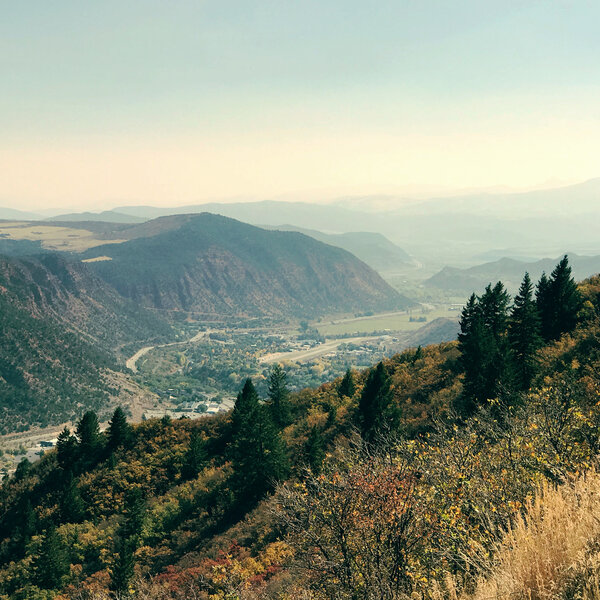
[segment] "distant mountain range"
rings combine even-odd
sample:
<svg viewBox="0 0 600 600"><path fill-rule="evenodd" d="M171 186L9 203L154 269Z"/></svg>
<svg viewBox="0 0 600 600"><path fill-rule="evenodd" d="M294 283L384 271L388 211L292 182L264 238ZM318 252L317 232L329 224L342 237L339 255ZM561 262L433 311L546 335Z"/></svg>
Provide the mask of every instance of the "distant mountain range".
<svg viewBox="0 0 600 600"><path fill-rule="evenodd" d="M179 213L213 212L254 224L273 226L288 223L295 227L332 233L365 232L381 233L418 258L440 263L475 264L474 256L493 249L512 248L517 255L540 257L560 253L568 247L579 253L598 253L600 249L597 233L600 227L600 179L593 179L580 184L553 189L519 193L479 193L445 197L416 202L398 201L397 208L389 208L394 202L386 201L384 209L377 211L359 209L369 201L364 196L358 204L348 199L344 205L270 201L202 204L177 207L122 206L116 212L149 218ZM372 200L381 206L381 198L377 196Z"/></svg>
<svg viewBox="0 0 600 600"><path fill-rule="evenodd" d="M129 239L124 243L102 245L90 249L81 255L90 269L116 289L121 295L143 306L160 309L192 311L205 314L290 315L312 316L329 312L350 312L372 310L400 309L411 305L411 301L397 293L373 270L348 252L322 243L297 232L269 231L220 216L206 213L198 215L181 215L156 219L118 231L118 237Z"/></svg>
<svg viewBox="0 0 600 600"><path fill-rule="evenodd" d="M505 258L466 269L460 269L452 267L445 267L439 272L425 281L424 285L464 295L482 291L487 284L502 281L510 292L514 292L518 288L526 271L535 282L541 276L542 272L550 273L561 257L549 259L549 258L531 262L524 262L509 258ZM569 262L572 267L574 277L579 280L600 272L600 256L579 256L575 254L569 254Z"/></svg>
<svg viewBox="0 0 600 600"><path fill-rule="evenodd" d="M86 212L62 214L44 219L47 221L56 222L92 222L96 221L114 223L139 223L148 220L147 218L135 216L130 214L120 213L116 211L109 210L98 213L92 212Z"/></svg>

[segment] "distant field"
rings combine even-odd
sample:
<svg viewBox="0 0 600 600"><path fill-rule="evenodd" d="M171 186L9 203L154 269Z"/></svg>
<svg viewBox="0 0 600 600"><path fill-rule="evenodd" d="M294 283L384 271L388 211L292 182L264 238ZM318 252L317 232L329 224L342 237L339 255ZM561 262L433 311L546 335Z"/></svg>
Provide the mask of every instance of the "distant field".
<svg viewBox="0 0 600 600"><path fill-rule="evenodd" d="M448 306L423 312L420 309L414 310L409 314L405 312L370 316L338 321L317 323L315 326L321 335L340 335L356 333L370 333L376 331L390 330L391 331L412 331L437 318L442 317L454 318L459 314L455 311L448 310ZM427 322L410 321L410 316L417 318L422 316L426 317Z"/></svg>
<svg viewBox="0 0 600 600"><path fill-rule="evenodd" d="M0 224L0 237L7 239L20 240L40 241L44 248L54 250L80 252L90 248L108 243L119 243L126 240L114 240L98 239L94 233L88 230L26 222L5 222Z"/></svg>

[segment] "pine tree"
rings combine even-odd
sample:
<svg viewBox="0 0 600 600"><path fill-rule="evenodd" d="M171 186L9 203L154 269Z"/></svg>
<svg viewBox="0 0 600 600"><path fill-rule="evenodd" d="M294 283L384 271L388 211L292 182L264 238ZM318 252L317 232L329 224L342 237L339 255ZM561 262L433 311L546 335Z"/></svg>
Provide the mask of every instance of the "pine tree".
<svg viewBox="0 0 600 600"><path fill-rule="evenodd" d="M110 589L122 598L129 597L129 585L134 573L135 559L135 551L139 545L146 509L146 504L142 488L132 488L126 492L123 519L119 528L116 546L115 560L112 570Z"/></svg>
<svg viewBox="0 0 600 600"><path fill-rule="evenodd" d="M483 295L479 298L473 294L469 299L462 312L458 339L461 353L460 363L464 373L463 393L459 400L458 408L462 415L472 414L476 407L498 396L502 383L506 383L509 364L508 358L509 354L506 333L509 297L500 281L493 288L488 284Z"/></svg>
<svg viewBox="0 0 600 600"><path fill-rule="evenodd" d="M352 372L349 367L340 383L338 390L338 395L340 399L344 397L352 398L356 390L354 379Z"/></svg>
<svg viewBox="0 0 600 600"><path fill-rule="evenodd" d="M130 596L130 582L134 575L135 561L134 551L135 547L131 541L123 538L119 538L116 547L114 563L111 572L110 590L116 594L120 598L126 598Z"/></svg>
<svg viewBox="0 0 600 600"><path fill-rule="evenodd" d="M545 272L543 272L537 284L536 293L536 304L540 320L540 330L543 341L549 341L551 338L551 331L553 327L553 302L551 297L550 284L549 280Z"/></svg>
<svg viewBox="0 0 600 600"><path fill-rule="evenodd" d="M310 431L305 447L305 450L308 464L312 472L317 475L321 472L322 467L325 456L324 443L323 438L317 427L313 427Z"/></svg>
<svg viewBox="0 0 600 600"><path fill-rule="evenodd" d="M115 410L109 423L108 434L108 448L113 451L121 447L128 447L131 441L132 435L132 428L127 422L125 414L121 407L117 407Z"/></svg>
<svg viewBox="0 0 600 600"><path fill-rule="evenodd" d="M35 578L39 587L43 589L54 589L59 587L63 576L69 573L70 564L67 550L56 530L53 528L46 532L46 533L40 549L40 553L35 563Z"/></svg>
<svg viewBox="0 0 600 600"><path fill-rule="evenodd" d="M559 339L562 334L571 332L576 327L578 313L582 306L582 298L575 281L572 277L567 255L565 255L552 272L549 282L550 295L553 305L553 318L552 325L550 329L550 340L554 340Z"/></svg>
<svg viewBox="0 0 600 600"><path fill-rule="evenodd" d="M399 411L393 402L390 378L384 364L380 362L375 368L370 370L360 398L358 409L358 422L362 436L367 441L371 442L375 440L378 434L395 430L399 425Z"/></svg>
<svg viewBox="0 0 600 600"><path fill-rule="evenodd" d="M247 378L242 391L238 395L232 415L233 439L230 450L234 472L232 482L238 510L250 509L267 493L272 490L276 482L286 477L289 471L289 464L281 437L272 420L271 413L266 406L260 405L258 397L251 380Z"/></svg>
<svg viewBox="0 0 600 600"><path fill-rule="evenodd" d="M291 423L291 409L289 399L289 392L287 386L287 376L281 365L275 364L272 368L268 381L268 394L270 407L274 423L280 428L284 428Z"/></svg>
<svg viewBox="0 0 600 600"><path fill-rule="evenodd" d="M568 257L565 255L552 272L549 279L543 273L537 287L536 300L541 320L541 331L544 341L549 342L559 339L563 333L571 332L576 327L578 314L582 306L582 298L575 282L571 275L571 268L568 262Z"/></svg>
<svg viewBox="0 0 600 600"><path fill-rule="evenodd" d="M86 412L78 423L76 431L79 442L79 455L84 463L89 463L98 457L100 446L100 435L98 419L96 414L92 411Z"/></svg>
<svg viewBox="0 0 600 600"><path fill-rule="evenodd" d="M528 273L526 273L518 293L515 297L508 328L508 338L511 354L512 371L515 385L518 390L525 391L529 388L536 371L535 353L542 344L540 332L541 327L539 313L533 295L533 286Z"/></svg>
<svg viewBox="0 0 600 600"><path fill-rule="evenodd" d="M77 455L77 439L71 433L68 427L65 427L59 435L58 437L56 446L57 450L57 459L60 466L66 471L72 471Z"/></svg>
<svg viewBox="0 0 600 600"><path fill-rule="evenodd" d="M207 454L204 440L201 437L195 429L191 432L189 445L185 455L182 470L182 477L185 479L195 479L206 463L207 458Z"/></svg>
<svg viewBox="0 0 600 600"><path fill-rule="evenodd" d="M62 521L69 523L79 523L85 518L85 506L78 487L77 482L73 476L71 471L68 471L66 478L64 488L60 500L60 506Z"/></svg>

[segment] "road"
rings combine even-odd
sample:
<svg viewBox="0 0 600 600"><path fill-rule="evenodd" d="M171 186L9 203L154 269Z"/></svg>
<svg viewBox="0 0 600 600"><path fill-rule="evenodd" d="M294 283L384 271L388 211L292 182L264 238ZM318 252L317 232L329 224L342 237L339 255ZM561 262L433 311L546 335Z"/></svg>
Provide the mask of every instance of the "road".
<svg viewBox="0 0 600 600"><path fill-rule="evenodd" d="M217 330L206 330L204 331L200 331L191 338L187 340L162 344L155 346L150 346L144 347L139 350L126 361L126 367L136 374L137 370L137 361L146 354L155 348L160 348L197 342L203 338L216 331Z"/></svg>
<svg viewBox="0 0 600 600"><path fill-rule="evenodd" d="M315 347L304 350L300 350L289 352L281 352L268 354L260 358L258 362L269 364L281 361L291 361L300 362L312 359L337 349L340 345L350 343L357 344L368 340L372 341L378 339L376 335L359 337L340 339L328 341Z"/></svg>

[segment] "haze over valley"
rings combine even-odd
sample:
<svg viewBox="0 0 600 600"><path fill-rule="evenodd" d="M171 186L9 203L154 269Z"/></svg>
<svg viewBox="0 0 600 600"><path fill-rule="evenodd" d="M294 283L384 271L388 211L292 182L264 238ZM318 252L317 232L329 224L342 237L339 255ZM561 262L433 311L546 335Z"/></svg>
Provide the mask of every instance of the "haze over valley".
<svg viewBox="0 0 600 600"><path fill-rule="evenodd" d="M600 600L600 35L600 5L582 0L546 2L341 0L193 2L58 2L4 2L0 27L0 600Z"/></svg>

